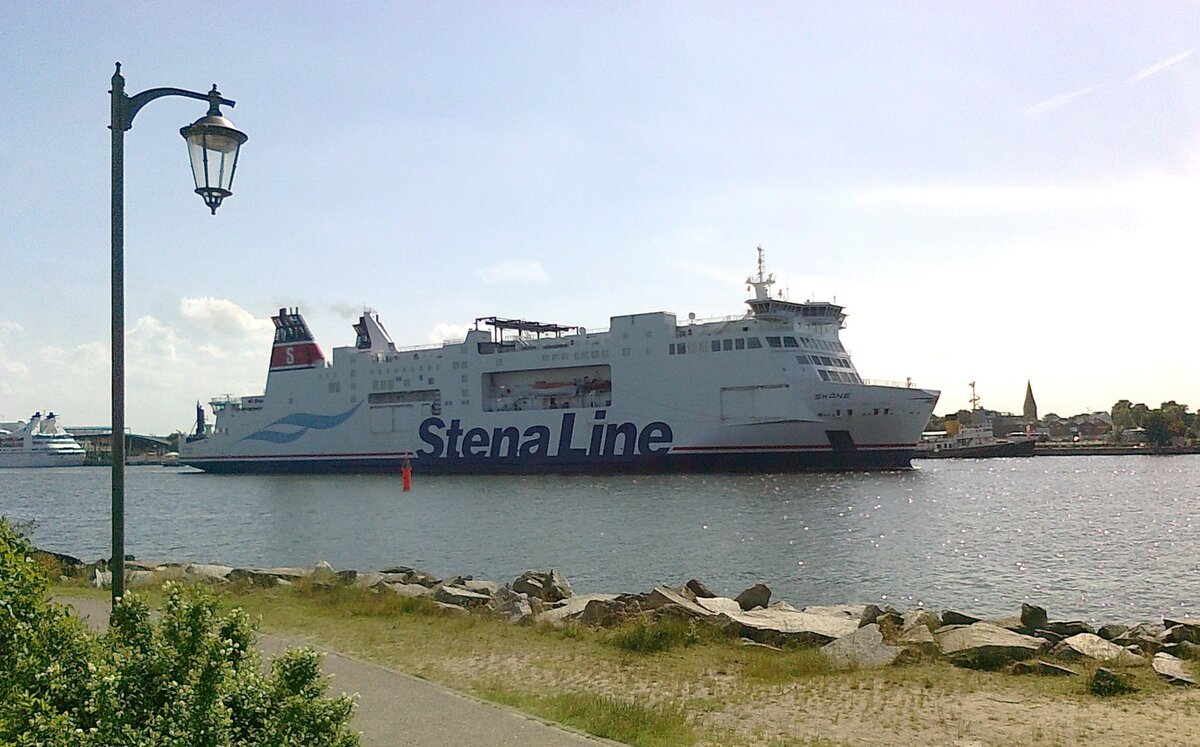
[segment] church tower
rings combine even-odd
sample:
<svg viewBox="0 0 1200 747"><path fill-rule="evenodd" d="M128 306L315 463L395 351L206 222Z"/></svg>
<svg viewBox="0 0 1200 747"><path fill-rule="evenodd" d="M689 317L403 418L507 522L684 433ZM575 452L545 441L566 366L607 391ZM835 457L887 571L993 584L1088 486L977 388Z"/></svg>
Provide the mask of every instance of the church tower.
<svg viewBox="0 0 1200 747"><path fill-rule="evenodd" d="M1038 420L1038 416L1037 405L1032 391L1031 382L1027 379L1027 390L1024 403L1023 414L1027 427L1032 428L1036 427Z"/></svg>

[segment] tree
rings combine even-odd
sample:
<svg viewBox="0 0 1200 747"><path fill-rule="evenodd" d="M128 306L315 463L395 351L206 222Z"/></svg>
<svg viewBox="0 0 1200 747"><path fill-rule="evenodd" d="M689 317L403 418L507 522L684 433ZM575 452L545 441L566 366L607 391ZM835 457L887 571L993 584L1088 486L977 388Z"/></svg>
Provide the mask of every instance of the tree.
<svg viewBox="0 0 1200 747"><path fill-rule="evenodd" d="M1172 438L1172 425L1167 416L1160 410L1156 410L1149 413L1145 418L1143 427L1150 442L1156 446L1161 447L1168 445Z"/></svg>
<svg viewBox="0 0 1200 747"><path fill-rule="evenodd" d="M310 649L290 650L275 660L270 676L262 674L253 625L240 609L221 615L212 591L167 584L167 600L159 622L152 622L147 604L132 594L115 605L109 630L99 637L46 598L47 582L33 557L29 543L0 518L0 744L21 747L108 747L115 744L125 747L230 747L312 745L322 747L354 747L359 737L347 727L354 706L351 697L326 698L319 655Z"/></svg>

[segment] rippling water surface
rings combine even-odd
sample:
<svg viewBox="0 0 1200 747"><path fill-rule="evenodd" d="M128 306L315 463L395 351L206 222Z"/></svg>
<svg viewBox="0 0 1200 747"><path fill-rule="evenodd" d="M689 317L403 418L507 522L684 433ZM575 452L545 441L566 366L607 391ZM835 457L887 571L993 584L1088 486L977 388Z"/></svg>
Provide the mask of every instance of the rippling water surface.
<svg viewBox="0 0 1200 747"><path fill-rule="evenodd" d="M636 591L698 577L719 593L735 594L753 582L766 582L776 597L800 605L863 602L952 607L982 614L1012 614L1024 600L1044 605L1054 617L1117 620L1149 619L1161 614L1196 615L1200 607L1200 456L1171 457L1049 457L1018 459L918 461L909 472L832 475L417 478L412 492L402 493L398 476L212 476L187 469L127 468L126 550L140 558L207 561L233 565L310 566L322 558L341 568L375 569L402 563L445 575L464 573L503 582L529 568L559 567L578 591ZM109 472L104 468L0 470L0 515L37 522L36 545L92 560L109 554Z"/></svg>

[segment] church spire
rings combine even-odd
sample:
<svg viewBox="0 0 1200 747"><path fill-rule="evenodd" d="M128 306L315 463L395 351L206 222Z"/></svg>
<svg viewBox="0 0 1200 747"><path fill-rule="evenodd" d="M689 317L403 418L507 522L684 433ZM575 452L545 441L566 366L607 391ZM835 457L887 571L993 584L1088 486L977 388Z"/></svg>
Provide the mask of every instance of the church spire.
<svg viewBox="0 0 1200 747"><path fill-rule="evenodd" d="M1027 389L1024 403L1023 414L1028 426L1033 427L1037 425L1038 417L1037 405L1032 391L1031 382L1027 379Z"/></svg>

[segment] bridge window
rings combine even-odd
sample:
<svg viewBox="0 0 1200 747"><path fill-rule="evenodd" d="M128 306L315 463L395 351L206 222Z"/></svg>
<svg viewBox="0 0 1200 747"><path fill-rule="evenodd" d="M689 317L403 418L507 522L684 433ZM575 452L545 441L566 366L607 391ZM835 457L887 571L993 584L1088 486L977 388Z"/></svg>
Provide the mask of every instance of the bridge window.
<svg viewBox="0 0 1200 747"><path fill-rule="evenodd" d="M777 336L767 336L766 339L768 346L772 348L781 348L781 338Z"/></svg>

